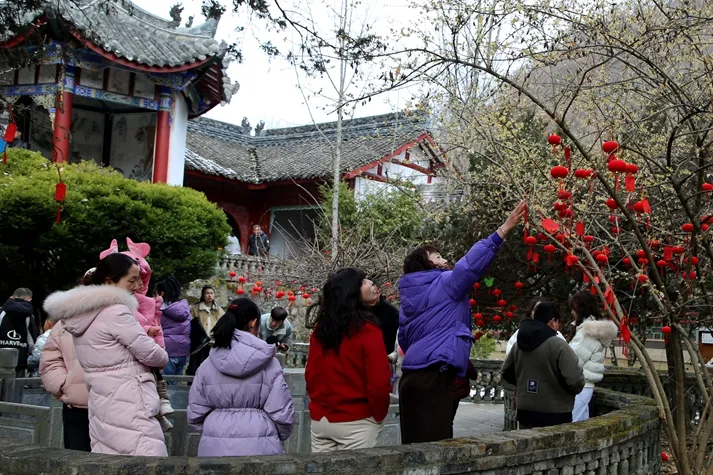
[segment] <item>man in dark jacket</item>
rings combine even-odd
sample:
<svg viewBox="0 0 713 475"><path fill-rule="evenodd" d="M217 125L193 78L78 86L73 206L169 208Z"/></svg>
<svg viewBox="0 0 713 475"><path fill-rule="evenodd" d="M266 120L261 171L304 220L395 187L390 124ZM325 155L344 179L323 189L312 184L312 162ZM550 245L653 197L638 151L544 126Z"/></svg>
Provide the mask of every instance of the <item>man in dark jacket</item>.
<svg viewBox="0 0 713 475"><path fill-rule="evenodd" d="M23 377L27 366L27 360L37 336L37 328L33 317L32 292L25 288L18 288L0 309L0 348L12 348L20 350L16 370L16 377Z"/></svg>
<svg viewBox="0 0 713 475"><path fill-rule="evenodd" d="M261 226L257 224L253 226L253 231L249 237L248 250L248 255L255 256L265 257L268 255L270 247L270 243L266 234L262 231Z"/></svg>
<svg viewBox="0 0 713 475"><path fill-rule="evenodd" d="M520 429L551 426L571 422L575 396L583 389L585 382L584 376L576 354L563 339L557 337L559 314L556 306L548 302L540 302L534 310L533 318L523 320L520 326L516 344L508 355L503 365L502 374L505 381L516 386L517 419Z"/></svg>

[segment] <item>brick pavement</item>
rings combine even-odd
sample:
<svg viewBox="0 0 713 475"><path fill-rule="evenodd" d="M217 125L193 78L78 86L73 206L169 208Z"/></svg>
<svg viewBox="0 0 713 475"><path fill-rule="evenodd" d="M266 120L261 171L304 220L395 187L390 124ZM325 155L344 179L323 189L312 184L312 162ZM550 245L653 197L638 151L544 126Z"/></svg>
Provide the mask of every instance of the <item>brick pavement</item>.
<svg viewBox="0 0 713 475"><path fill-rule="evenodd" d="M461 402L454 423L454 437L476 436L500 432L503 430L504 405L500 404L471 403Z"/></svg>

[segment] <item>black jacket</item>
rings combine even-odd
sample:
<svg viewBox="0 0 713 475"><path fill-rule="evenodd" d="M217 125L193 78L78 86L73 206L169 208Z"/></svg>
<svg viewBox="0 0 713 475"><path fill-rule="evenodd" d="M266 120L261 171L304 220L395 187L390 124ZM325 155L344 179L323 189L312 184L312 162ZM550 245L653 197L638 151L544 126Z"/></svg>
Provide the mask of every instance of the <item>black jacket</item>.
<svg viewBox="0 0 713 475"><path fill-rule="evenodd" d="M397 333L399 326L399 313L398 309L386 301L384 297L382 296L377 304L371 308L372 313L377 317L378 324L381 329L383 336L387 354L392 353L395 349Z"/></svg>
<svg viewBox="0 0 713 475"><path fill-rule="evenodd" d="M571 422L575 396L583 389L585 382L583 372L579 365L579 359L575 353L563 339L557 337L556 332L544 323L531 319L525 319L520 326L516 344L509 353L503 365L502 376L505 381L516 386L517 419L524 427L541 427Z"/></svg>
<svg viewBox="0 0 713 475"><path fill-rule="evenodd" d="M248 250L248 254L254 256L267 256L270 248L270 244L269 240L267 236L263 231L258 237L253 232L249 237Z"/></svg>
<svg viewBox="0 0 713 475"><path fill-rule="evenodd" d="M0 311L1 318L0 323L0 348L13 348L19 350L18 362L16 369L19 371L26 369L27 365L27 359L32 346L37 336L37 330L33 315L33 307L31 303L22 299L15 299L11 298L5 303Z"/></svg>

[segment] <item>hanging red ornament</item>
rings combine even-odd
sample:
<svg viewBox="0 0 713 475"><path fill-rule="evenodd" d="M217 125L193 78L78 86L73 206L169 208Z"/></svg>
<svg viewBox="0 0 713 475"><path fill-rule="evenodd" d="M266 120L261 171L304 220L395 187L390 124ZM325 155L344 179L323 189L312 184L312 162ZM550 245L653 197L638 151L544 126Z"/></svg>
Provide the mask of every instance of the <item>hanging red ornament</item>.
<svg viewBox="0 0 713 475"><path fill-rule="evenodd" d="M589 249L594 240L594 236L589 235L586 235L582 236L582 239L588 249Z"/></svg>
<svg viewBox="0 0 713 475"><path fill-rule="evenodd" d="M668 265L668 262L662 259L661 259L656 262L656 266L659 268L662 275L665 269Z"/></svg>
<svg viewBox="0 0 713 475"><path fill-rule="evenodd" d="M579 263L579 258L576 256L571 254L567 256L565 260L566 264L568 267L572 267Z"/></svg>
<svg viewBox="0 0 713 475"><path fill-rule="evenodd" d="M603 265L608 263L608 257L603 253L599 254L595 258L598 263Z"/></svg>
<svg viewBox="0 0 713 475"><path fill-rule="evenodd" d="M548 255L548 262L552 262L551 261L552 256L556 251L557 250L555 246L551 244L546 244L543 249Z"/></svg>
<svg viewBox="0 0 713 475"><path fill-rule="evenodd" d="M498 298L502 295L502 291L501 290L496 288L492 291L492 295L496 298Z"/></svg>
<svg viewBox="0 0 713 475"><path fill-rule="evenodd" d="M660 244L659 240L655 239L648 241L648 245L654 250L658 249L658 248Z"/></svg>
<svg viewBox="0 0 713 475"><path fill-rule="evenodd" d="M563 201L568 200L572 196L570 192L566 190L560 190L557 195L558 199Z"/></svg>
<svg viewBox="0 0 713 475"><path fill-rule="evenodd" d="M615 189L619 190L620 186L619 185L619 174L626 173L627 165L625 161L615 158L609 162L607 166L610 172L614 175L615 181Z"/></svg>
<svg viewBox="0 0 713 475"><path fill-rule="evenodd" d="M574 173L575 178L580 179L587 179L591 177L592 173L592 171L587 169L576 169Z"/></svg>
<svg viewBox="0 0 713 475"><path fill-rule="evenodd" d="M496 302L496 305L499 307L503 307L503 308L507 306L507 301L506 301L502 299Z"/></svg>
<svg viewBox="0 0 713 475"><path fill-rule="evenodd" d="M618 205L615 199L611 198L610 198L606 200L606 205L610 210L614 210L618 209Z"/></svg>
<svg viewBox="0 0 713 475"><path fill-rule="evenodd" d="M474 294L474 296L477 296L477 291L480 287L480 283L476 282L473 286Z"/></svg>
<svg viewBox="0 0 713 475"><path fill-rule="evenodd" d="M608 155L610 155L616 151L619 147L619 146L618 142L614 141L607 141L602 144L602 150Z"/></svg>
<svg viewBox="0 0 713 475"><path fill-rule="evenodd" d="M518 295L520 295L523 288L524 288L525 284L519 281L517 281L514 285L518 292Z"/></svg>
<svg viewBox="0 0 713 475"><path fill-rule="evenodd" d="M661 328L661 332L664 336L665 343L668 344L669 335L671 334L671 330L672 331L670 326L664 326Z"/></svg>
<svg viewBox="0 0 713 475"><path fill-rule="evenodd" d="M549 135L547 140L549 144L555 147L558 145L561 145L562 141L561 137L559 135L555 134L550 134L552 135Z"/></svg>
<svg viewBox="0 0 713 475"><path fill-rule="evenodd" d="M638 172L638 166L632 163L631 164L627 164L626 169L625 188L627 192L634 192L636 185L636 180L635 176Z"/></svg>
<svg viewBox="0 0 713 475"><path fill-rule="evenodd" d="M585 227L584 223L580 221L581 222L577 222L575 226L575 231L576 235L581 237L584 235L585 231Z"/></svg>
<svg viewBox="0 0 713 475"><path fill-rule="evenodd" d="M571 170L572 167L571 150L569 146L564 147L564 155L565 159L567 162L567 168Z"/></svg>
<svg viewBox="0 0 713 475"><path fill-rule="evenodd" d="M647 275L643 274L639 274L641 275L638 275L637 279L640 284L643 284L647 283L649 279Z"/></svg>
<svg viewBox="0 0 713 475"><path fill-rule="evenodd" d="M689 260L689 258L686 258L682 261L687 264L688 264L690 261L691 265L695 266L699 264L699 260L696 256L692 256Z"/></svg>
<svg viewBox="0 0 713 475"><path fill-rule="evenodd" d="M713 192L713 184L709 183L703 183L701 187L702 191L706 193L708 193Z"/></svg>
<svg viewBox="0 0 713 475"><path fill-rule="evenodd" d="M237 273L234 271L230 271L228 274L230 278L231 282L233 278L236 277Z"/></svg>
<svg viewBox="0 0 713 475"><path fill-rule="evenodd" d="M634 209L637 215L646 214L646 228L648 229L650 226L650 220L651 208L649 202L646 198L642 199L634 204Z"/></svg>
<svg viewBox="0 0 713 475"><path fill-rule="evenodd" d="M569 172L567 168L563 166L559 165L551 168L551 176L554 178L560 179L565 178L567 177Z"/></svg>
<svg viewBox="0 0 713 475"><path fill-rule="evenodd" d="M493 321L497 323L501 322L502 321L502 317L499 315L494 315L492 318Z"/></svg>
<svg viewBox="0 0 713 475"><path fill-rule="evenodd" d="M474 313L473 316L474 319L477 320L483 320L483 315L480 313Z"/></svg>
<svg viewBox="0 0 713 475"><path fill-rule="evenodd" d="M536 236L527 236L524 240L526 245L528 246L528 250L526 256L526 260L528 263L528 270L529 272L530 262L535 262L535 257L537 254L534 249L534 247L538 242ZM536 266L535 269L536 272ZM539 256L538 259L539 261Z"/></svg>
<svg viewBox="0 0 713 475"><path fill-rule="evenodd" d="M278 291L275 295L275 296L277 299L281 299L285 296L285 292L283 291Z"/></svg>
<svg viewBox="0 0 713 475"><path fill-rule="evenodd" d="M237 288L236 290L236 294L241 295L243 295L245 292L243 288Z"/></svg>
<svg viewBox="0 0 713 475"><path fill-rule="evenodd" d="M246 282L246 278L242 276L241 276L238 278L238 282L242 284Z"/></svg>
<svg viewBox="0 0 713 475"><path fill-rule="evenodd" d="M669 460L669 455L664 451L662 451L661 454L661 458L663 462L668 462Z"/></svg>
<svg viewBox="0 0 713 475"><path fill-rule="evenodd" d="M478 327L485 327L485 323L484 320L480 319L477 319L476 322L475 322Z"/></svg>
<svg viewBox="0 0 713 475"><path fill-rule="evenodd" d="M476 300L472 299L471 300L470 298L469 303L471 307L475 307L476 305Z"/></svg>
<svg viewBox="0 0 713 475"><path fill-rule="evenodd" d="M54 195L55 200L58 204L58 207L56 217L56 224L60 224L61 220L62 203L66 200L66 196L67 188L66 183L61 182L56 185L55 192L55 197Z"/></svg>
<svg viewBox="0 0 713 475"><path fill-rule="evenodd" d="M686 224L682 225L681 229L683 232L690 233L694 231L694 225L691 223L684 223Z"/></svg>
<svg viewBox="0 0 713 475"><path fill-rule="evenodd" d="M708 224L702 224L701 226L701 230L704 232L708 231L709 227L710 228Z"/></svg>
<svg viewBox="0 0 713 475"><path fill-rule="evenodd" d="M631 267L631 259L630 259L627 257L626 257L622 259L622 263L628 268Z"/></svg>
<svg viewBox="0 0 713 475"><path fill-rule="evenodd" d="M514 318L515 314L513 312L509 311L504 313L504 316L509 320L513 318Z"/></svg>

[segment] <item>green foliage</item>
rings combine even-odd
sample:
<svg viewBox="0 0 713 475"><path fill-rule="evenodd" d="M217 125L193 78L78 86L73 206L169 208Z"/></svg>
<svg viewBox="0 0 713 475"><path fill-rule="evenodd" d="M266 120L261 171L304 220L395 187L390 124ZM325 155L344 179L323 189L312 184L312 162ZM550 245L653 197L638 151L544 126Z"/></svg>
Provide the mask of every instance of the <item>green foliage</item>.
<svg viewBox="0 0 713 475"><path fill-rule="evenodd" d="M57 205L53 198L58 176L56 168L39 154L23 150L10 149L7 164L0 176L0 276L0 295L7 295L18 286L29 286L40 297L51 291L71 287L88 268L95 265L100 252L108 247L113 237L119 241L120 250L125 250L125 238L129 237L135 242L147 242L153 248L148 258L156 280L174 273L183 282L210 276L220 255L218 248L224 246L229 230L224 213L197 191L191 189L138 182L125 178L115 171L100 168L89 162L62 166L62 177L67 186L67 197L63 207L61 224L55 224Z"/></svg>
<svg viewBox="0 0 713 475"><path fill-rule="evenodd" d="M424 214L418 205L420 198L418 194L409 190L391 190L367 195L360 200L356 200L353 192L346 184L342 182L339 193L339 223L342 231L356 233L358 237L364 239L389 240L406 245L411 245L419 240ZM326 238L323 242L328 242L331 226L331 210L333 193L330 187L324 186L320 189L324 202L324 214L320 224L320 234Z"/></svg>
<svg viewBox="0 0 713 475"><path fill-rule="evenodd" d="M490 359L491 354L496 351L496 342L494 338L488 334L484 334L478 339L474 343L471 349L471 358L478 359Z"/></svg>

